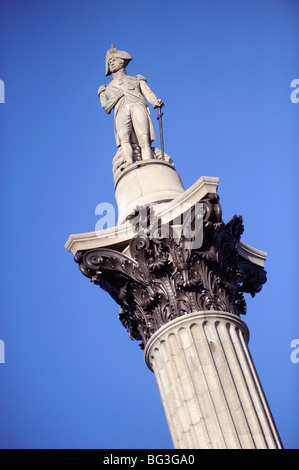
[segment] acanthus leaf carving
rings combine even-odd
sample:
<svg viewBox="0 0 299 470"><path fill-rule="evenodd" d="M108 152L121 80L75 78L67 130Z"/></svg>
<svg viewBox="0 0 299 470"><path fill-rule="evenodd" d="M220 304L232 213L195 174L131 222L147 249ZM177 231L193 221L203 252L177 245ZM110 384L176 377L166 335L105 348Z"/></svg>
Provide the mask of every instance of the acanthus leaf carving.
<svg viewBox="0 0 299 470"><path fill-rule="evenodd" d="M81 272L93 282L109 293L120 306L119 318L127 330L131 338L141 342L142 349L154 332L173 319L196 311L207 310L225 311L239 316L246 313L246 303L242 293L246 292L254 296L266 281L266 273L264 269L241 257L238 253L237 247L244 229L242 217L234 216L226 225L222 220L219 198L217 194L209 194L201 201L203 206L202 220L203 242L201 248L193 249L190 243L193 232L189 239L185 231L178 237L174 235L172 227L164 226L160 219L149 217L151 207L137 208L128 218L135 222L139 211L143 210L143 218L135 226L136 235L130 241L130 257L111 249L96 249L76 253L75 260L79 265ZM198 213L190 211L189 225L193 230Z"/></svg>

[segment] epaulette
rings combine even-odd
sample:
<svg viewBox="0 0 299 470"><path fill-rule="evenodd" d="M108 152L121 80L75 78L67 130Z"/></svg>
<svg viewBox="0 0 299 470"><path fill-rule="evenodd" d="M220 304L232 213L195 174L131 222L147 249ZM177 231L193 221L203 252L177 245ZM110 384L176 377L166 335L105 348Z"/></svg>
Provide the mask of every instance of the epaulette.
<svg viewBox="0 0 299 470"><path fill-rule="evenodd" d="M106 87L107 86L103 85L99 87L98 92L98 97L104 90L105 92Z"/></svg>

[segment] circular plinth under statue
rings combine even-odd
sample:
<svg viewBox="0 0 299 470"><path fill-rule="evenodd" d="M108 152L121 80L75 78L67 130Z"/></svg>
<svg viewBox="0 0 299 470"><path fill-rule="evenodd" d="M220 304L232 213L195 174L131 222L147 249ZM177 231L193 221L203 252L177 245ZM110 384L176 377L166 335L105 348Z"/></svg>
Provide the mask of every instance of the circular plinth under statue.
<svg viewBox="0 0 299 470"><path fill-rule="evenodd" d="M145 161L137 161L123 169L119 174L115 182L115 196L118 207L119 214L118 219L118 224L122 224L126 221L126 217L138 206L142 206L155 203L160 204L167 203L185 191L180 177L174 167L173 163L169 158L169 162L156 159Z"/></svg>

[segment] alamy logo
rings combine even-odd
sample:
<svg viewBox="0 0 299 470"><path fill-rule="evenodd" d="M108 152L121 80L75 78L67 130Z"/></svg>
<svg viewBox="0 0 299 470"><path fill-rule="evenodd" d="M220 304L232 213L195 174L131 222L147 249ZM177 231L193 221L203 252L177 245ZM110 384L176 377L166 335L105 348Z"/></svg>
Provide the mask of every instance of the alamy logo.
<svg viewBox="0 0 299 470"><path fill-rule="evenodd" d="M5 103L5 86L4 81L0 79L0 103Z"/></svg>
<svg viewBox="0 0 299 470"><path fill-rule="evenodd" d="M291 362L295 364L298 363L299 363L299 339L293 339L291 342L290 346L291 348L295 348L292 352L290 358L291 358Z"/></svg>
<svg viewBox="0 0 299 470"><path fill-rule="evenodd" d="M174 217L171 225L170 219L166 222L162 222L162 220L156 216L155 209L159 207L159 203L152 203L147 206L138 207L126 218L131 222L122 229L119 233L115 218L116 215L114 207L111 203L101 203L96 206L95 214L101 216L95 226L95 231L100 232L106 229L110 229L109 236L121 237L125 236L125 230L128 234L131 226L139 234L147 233L150 238L169 238L170 236L174 238L182 238L184 241L184 247L188 249L198 249L202 246L203 240L203 215L204 217L203 203L196 203L191 208L189 203L184 203L180 204L181 213L179 216L179 221ZM125 207L126 205L125 197L121 198L122 200L122 206ZM176 221L178 224L174 232L171 226L176 225Z"/></svg>
<svg viewBox="0 0 299 470"><path fill-rule="evenodd" d="M291 102L295 104L299 102L299 79L293 79L290 85L293 88L295 88L292 92L290 96Z"/></svg>
<svg viewBox="0 0 299 470"><path fill-rule="evenodd" d="M5 348L4 341L2 340L0 340L0 364L3 363L5 363Z"/></svg>

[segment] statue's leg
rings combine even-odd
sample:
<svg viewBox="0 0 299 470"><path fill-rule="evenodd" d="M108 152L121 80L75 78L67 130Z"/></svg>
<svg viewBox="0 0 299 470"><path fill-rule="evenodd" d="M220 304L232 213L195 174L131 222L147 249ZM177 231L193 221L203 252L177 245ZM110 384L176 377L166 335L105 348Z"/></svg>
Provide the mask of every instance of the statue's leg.
<svg viewBox="0 0 299 470"><path fill-rule="evenodd" d="M120 142L123 155L127 162L129 164L133 163L133 150L130 141L130 136L132 129L132 122L131 115L129 107L123 106L118 112L115 118L115 126L118 137Z"/></svg>
<svg viewBox="0 0 299 470"><path fill-rule="evenodd" d="M149 160L153 158L153 154L151 149L150 138L150 134L149 117L146 108L139 104L135 104L132 108L132 118L134 130L140 147L141 151L142 160Z"/></svg>

